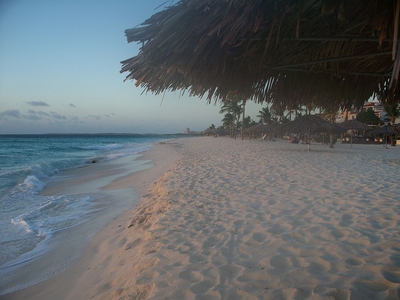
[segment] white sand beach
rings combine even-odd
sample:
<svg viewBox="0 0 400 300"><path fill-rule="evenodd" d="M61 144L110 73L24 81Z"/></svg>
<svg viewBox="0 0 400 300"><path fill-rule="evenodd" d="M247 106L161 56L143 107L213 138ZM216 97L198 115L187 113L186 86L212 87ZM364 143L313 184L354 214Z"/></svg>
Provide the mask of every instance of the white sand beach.
<svg viewBox="0 0 400 300"><path fill-rule="evenodd" d="M400 187L399 183L400 147L385 148L380 145L336 145L333 150L324 145L314 144L309 152L306 145L293 145L285 141L235 140L228 138L199 137L173 140L158 144L145 155L145 159L152 159L155 166L115 181L106 188L115 189L133 186L142 196L140 204L132 211L128 211L114 220L95 237L78 263L56 277L31 287L2 297L1 299L331 299L400 299Z"/></svg>

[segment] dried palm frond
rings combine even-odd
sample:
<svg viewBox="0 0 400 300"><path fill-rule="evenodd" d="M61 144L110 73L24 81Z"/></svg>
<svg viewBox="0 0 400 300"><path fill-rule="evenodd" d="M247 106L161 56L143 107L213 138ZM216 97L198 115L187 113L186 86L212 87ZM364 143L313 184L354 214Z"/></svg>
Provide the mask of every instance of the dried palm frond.
<svg viewBox="0 0 400 300"><path fill-rule="evenodd" d="M191 95L206 96L209 103L212 99L224 101L234 95L260 103L265 102L306 103L315 97L320 104L334 104L340 107L360 106L374 94L381 94L388 98L397 97L398 83L392 55L395 47L394 24L398 24L392 1L356 0L349 1L343 0L332 1L310 0L295 1L291 0L183 0L154 15L137 28L125 30L128 42L136 41L143 44L138 55L122 62L121 72L128 72L126 80L136 80L136 85L157 94L167 90L188 90ZM400 67L400 56L395 59ZM381 82L386 82L383 92Z"/></svg>

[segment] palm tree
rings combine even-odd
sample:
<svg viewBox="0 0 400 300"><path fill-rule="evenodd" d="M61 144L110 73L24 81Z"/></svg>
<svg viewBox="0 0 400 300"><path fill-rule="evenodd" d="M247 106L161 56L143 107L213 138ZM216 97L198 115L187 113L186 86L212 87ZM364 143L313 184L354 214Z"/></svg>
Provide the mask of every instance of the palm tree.
<svg viewBox="0 0 400 300"><path fill-rule="evenodd" d="M241 138L243 141L244 137L243 130L244 130L245 120L245 112L246 100L243 100L242 103L242 126L240 127L241 129Z"/></svg>
<svg viewBox="0 0 400 300"><path fill-rule="evenodd" d="M289 116L289 120L292 120L291 115L293 111L294 113L294 119L295 119L302 116L302 112L306 110L302 108L304 107L303 106L299 104L294 104L291 109L290 112Z"/></svg>
<svg viewBox="0 0 400 300"><path fill-rule="evenodd" d="M228 114L225 114L223 119L222 120L223 125L225 129L229 128L230 135L231 137L233 136L234 120L235 120L232 114L230 113L226 113Z"/></svg>
<svg viewBox="0 0 400 300"><path fill-rule="evenodd" d="M376 115L372 108L368 108L367 110L362 110L357 114L356 118L357 120L366 124L375 125L379 125L381 122L380 118Z"/></svg>
<svg viewBox="0 0 400 300"><path fill-rule="evenodd" d="M394 125L396 120L396 118L400 117L400 110L399 103L396 103L392 104L386 104L384 107L385 110L387 114L390 118L390 121L391 125Z"/></svg>
<svg viewBox="0 0 400 300"><path fill-rule="evenodd" d="M314 108L315 107L313 102L312 101L305 104L305 111L307 115L311 115L311 113Z"/></svg>
<svg viewBox="0 0 400 300"><path fill-rule="evenodd" d="M259 115L256 116L259 118L260 118L260 123L265 123L268 125L270 125L276 122L277 121L275 117L273 117L273 113L272 112L268 107L264 107L265 108L261 108L263 109L259 111Z"/></svg>
<svg viewBox="0 0 400 300"><path fill-rule="evenodd" d="M329 122L333 124L335 121L336 116L338 109L338 108L333 101L330 105L326 105L325 107L321 107L322 109L322 114ZM333 135L331 132L330 137L330 139L329 148L333 148Z"/></svg>
<svg viewBox="0 0 400 300"><path fill-rule="evenodd" d="M277 116L279 124L285 123L283 122L287 120L286 119L284 115L286 110L286 105L282 102L274 102L271 107L271 112Z"/></svg>
<svg viewBox="0 0 400 300"><path fill-rule="evenodd" d="M243 123L243 127L244 129L257 125L257 122L253 120L252 120L250 116L246 116L248 117L245 117Z"/></svg>
<svg viewBox="0 0 400 300"><path fill-rule="evenodd" d="M241 114L243 111L244 105L238 104L242 101L241 100L233 99L231 100L226 100L223 104L221 108L219 113L227 113L231 114L233 118L231 126L231 128L235 128L238 126L233 126L239 122ZM235 132L231 132L231 137L232 137L236 138L237 132L236 128L234 131Z"/></svg>
<svg viewBox="0 0 400 300"><path fill-rule="evenodd" d="M400 117L400 112L399 103L395 103L391 104L387 103L384 107L385 110L387 114L390 118L390 121L391 125L394 125L396 120L396 118ZM390 136L391 142L391 146L395 146L395 140L394 136Z"/></svg>

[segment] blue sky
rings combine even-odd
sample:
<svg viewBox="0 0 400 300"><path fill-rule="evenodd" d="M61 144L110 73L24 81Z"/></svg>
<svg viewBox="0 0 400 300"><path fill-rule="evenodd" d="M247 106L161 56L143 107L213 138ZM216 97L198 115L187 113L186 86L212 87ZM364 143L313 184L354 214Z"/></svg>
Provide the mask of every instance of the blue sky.
<svg viewBox="0 0 400 300"><path fill-rule="evenodd" d="M194 97L182 96L177 92L156 96L150 93L144 94L142 89L136 87L132 81L122 82L127 74L120 74L120 62L137 54L141 45L134 43L127 44L124 30L138 25L162 8L156 9L166 0L97 0L70 0L66 1L54 0L0 0L0 133L100 133L104 132L123 133L174 133L183 132L186 127L199 132L212 124L219 126L223 117L219 113L220 105L207 105L206 100ZM251 103L247 106L248 113L254 120L262 106Z"/></svg>

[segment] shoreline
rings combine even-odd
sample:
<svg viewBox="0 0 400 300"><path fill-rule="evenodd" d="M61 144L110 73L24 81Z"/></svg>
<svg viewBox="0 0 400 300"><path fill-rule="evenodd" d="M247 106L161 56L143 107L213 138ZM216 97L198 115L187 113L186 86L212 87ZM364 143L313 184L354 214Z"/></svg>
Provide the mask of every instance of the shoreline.
<svg viewBox="0 0 400 300"><path fill-rule="evenodd" d="M398 173L400 162L400 149L372 145L336 145L335 150L319 144L313 144L310 151L303 145L294 145L284 141L270 142L200 137L191 139L180 139L163 143L146 153L144 158L154 158L154 172L144 171L137 173L136 188L142 198L134 210L128 210L104 228L94 239L79 262L63 273L41 284L7 295L4 299L256 299L399 299L400 289L400 215ZM109 188L133 186L130 176L115 181ZM164 159L171 156L175 158L168 163Z"/></svg>
<svg viewBox="0 0 400 300"><path fill-rule="evenodd" d="M86 270L81 268L81 263L85 264L91 261L93 256L97 252L96 248L104 236L109 236L113 230L124 226L127 221L132 218L132 212L141 202L141 196L167 168L176 158L171 151L170 159L161 159L157 153L158 144L164 142L154 142L152 149L142 152L138 158L134 154L132 164L144 166L141 170L121 176L105 185L100 188L105 192L120 190L132 190L133 193L131 197L139 199L131 207L124 209L121 213L106 224L105 227L98 231L85 248L79 259L65 270L58 274L50 278L38 283L4 295L0 295L0 299L53 299L67 297L73 285L77 274L80 274ZM53 195L55 191L51 188L45 192ZM88 172L93 165L90 165L84 172ZM131 160L129 156L123 158L123 160ZM68 173L74 173L76 170L69 170ZM66 192L70 188L67 188L62 192Z"/></svg>

